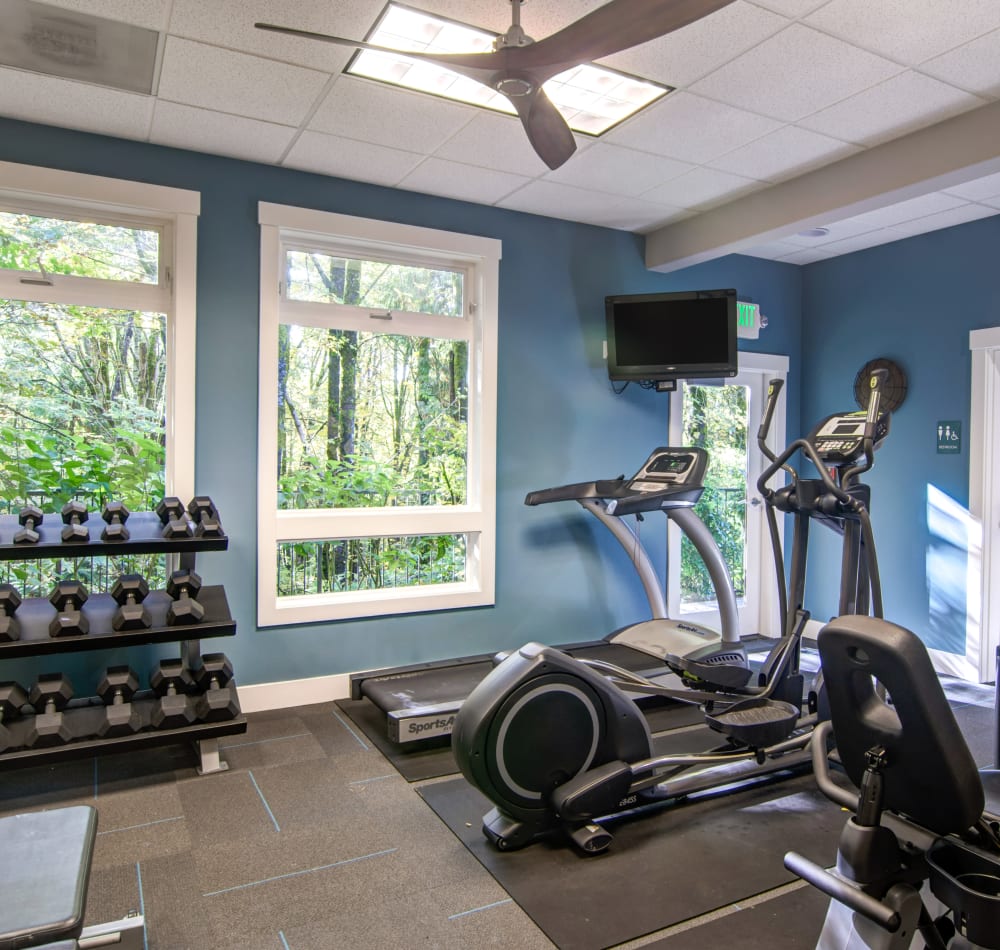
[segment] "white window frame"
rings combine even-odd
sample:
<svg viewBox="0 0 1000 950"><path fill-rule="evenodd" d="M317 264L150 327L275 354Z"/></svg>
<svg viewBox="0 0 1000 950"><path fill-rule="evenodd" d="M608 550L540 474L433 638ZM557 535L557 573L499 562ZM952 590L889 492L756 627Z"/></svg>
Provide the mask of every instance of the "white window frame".
<svg viewBox="0 0 1000 950"><path fill-rule="evenodd" d="M494 603L497 344L500 241L482 237L263 202L259 206L261 257L258 477L258 623L261 627L490 605ZM406 315L407 327L393 326L393 332L469 339L468 488L466 505L292 510L277 509L277 420L278 328L281 322L303 322L324 326L323 315L336 306L284 300L281 292L283 248L304 245L354 256L373 255L380 259L414 261L423 265L462 268L467 274L463 317ZM279 542L438 534L466 534L466 578L462 582L398 588L277 597L277 552ZM372 330L373 325L362 315L356 329Z"/></svg>
<svg viewBox="0 0 1000 950"><path fill-rule="evenodd" d="M0 296L11 299L163 313L167 319L166 441L165 492L187 498L195 493L195 361L175 358L180 353L195 354L196 335L197 219L200 212L199 192L0 161L0 210L94 220L104 223L155 228L161 232L159 281L156 285L46 273L46 284L38 285L39 273L0 269Z"/></svg>

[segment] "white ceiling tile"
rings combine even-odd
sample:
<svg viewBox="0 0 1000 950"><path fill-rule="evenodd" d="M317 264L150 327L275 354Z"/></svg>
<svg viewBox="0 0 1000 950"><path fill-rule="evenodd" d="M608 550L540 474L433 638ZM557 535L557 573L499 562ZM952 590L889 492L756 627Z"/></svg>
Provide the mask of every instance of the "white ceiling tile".
<svg viewBox="0 0 1000 950"><path fill-rule="evenodd" d="M778 260L786 256L797 252L800 248L785 241L772 241L739 251L739 253L744 255L758 257L765 259Z"/></svg>
<svg viewBox="0 0 1000 950"><path fill-rule="evenodd" d="M824 245L817 249L823 252L828 256L836 256L896 241L907 236L905 232L896 227L891 228L882 228Z"/></svg>
<svg viewBox="0 0 1000 950"><path fill-rule="evenodd" d="M754 0L757 4L789 17L796 18L804 16L830 0Z"/></svg>
<svg viewBox="0 0 1000 950"><path fill-rule="evenodd" d="M784 263L803 265L826 259L835 255L821 248L816 248L812 249L802 249L777 259Z"/></svg>
<svg viewBox="0 0 1000 950"><path fill-rule="evenodd" d="M966 204L961 206L894 225L895 229L909 235L914 235L949 227L997 214L998 210L978 204Z"/></svg>
<svg viewBox="0 0 1000 950"><path fill-rule="evenodd" d="M869 231L884 227L892 227L911 220L959 207L967 203L963 199L940 192L933 192L855 216L849 219L855 227Z"/></svg>
<svg viewBox="0 0 1000 950"><path fill-rule="evenodd" d="M1000 30L996 30L980 38L922 64L921 71L976 94L992 98L1000 98Z"/></svg>
<svg viewBox="0 0 1000 950"><path fill-rule="evenodd" d="M97 17L114 20L158 31L166 29L166 22L170 4L168 0L41 0L49 5L88 14Z"/></svg>
<svg viewBox="0 0 1000 950"><path fill-rule="evenodd" d="M332 85L308 125L309 129L335 134L349 130L351 138L392 147L405 146L407 151L432 152L472 119L478 110L433 96L342 75Z"/></svg>
<svg viewBox="0 0 1000 950"><path fill-rule="evenodd" d="M170 36L166 42L159 88L159 98L178 103L284 124L299 125L330 78L323 73L242 53L234 52Z"/></svg>
<svg viewBox="0 0 1000 950"><path fill-rule="evenodd" d="M288 167L354 180L394 186L413 170L423 158L419 154L356 141L322 133L306 131L301 134L282 164Z"/></svg>
<svg viewBox="0 0 1000 950"><path fill-rule="evenodd" d="M505 115L477 111L473 119L433 153L437 157L535 178L547 171L547 167L532 149L519 120Z"/></svg>
<svg viewBox="0 0 1000 950"><path fill-rule="evenodd" d="M969 41L1000 26L1000 4L993 0L841 0L832 1L806 18L807 23L832 33L846 40L899 62L915 65Z"/></svg>
<svg viewBox="0 0 1000 950"><path fill-rule="evenodd" d="M751 48L789 23L786 18L741 0L736 1L710 15L668 35L601 60L602 64L638 76L676 87L687 86L738 54Z"/></svg>
<svg viewBox="0 0 1000 950"><path fill-rule="evenodd" d="M1000 209L1000 196L996 196L991 198L981 200L981 203L986 206Z"/></svg>
<svg viewBox="0 0 1000 950"><path fill-rule="evenodd" d="M405 189L483 204L493 204L532 180L522 176L431 157L426 159L413 171L400 181L398 187Z"/></svg>
<svg viewBox="0 0 1000 950"><path fill-rule="evenodd" d="M949 117L984 104L984 100L919 73L907 71L799 121L800 126L841 139L870 147L943 120Z"/></svg>
<svg viewBox="0 0 1000 950"><path fill-rule="evenodd" d="M1000 196L1000 172L944 189L946 193L956 195L970 201L977 201Z"/></svg>
<svg viewBox="0 0 1000 950"><path fill-rule="evenodd" d="M787 28L693 85L691 91L742 108L787 121L795 121L888 78L901 71L901 67L885 59L797 23Z"/></svg>
<svg viewBox="0 0 1000 950"><path fill-rule="evenodd" d="M555 171L549 172L544 180L615 194L636 196L663 182L676 177L692 168L690 164L602 142L596 142Z"/></svg>
<svg viewBox="0 0 1000 950"><path fill-rule="evenodd" d="M808 236L801 232L788 235L783 240L801 247L815 247L863 234L879 229L882 225L864 216L859 216L832 222L824 222L812 226L826 228L828 232L825 236Z"/></svg>
<svg viewBox="0 0 1000 950"><path fill-rule="evenodd" d="M348 3L332 3L328 0L297 0L293 3L276 0L173 0L170 21L170 34L331 72L340 72L355 52L351 49L313 40L285 36L255 29L253 24L257 21L362 40L372 27L384 5L383 0L352 0Z"/></svg>
<svg viewBox="0 0 1000 950"><path fill-rule="evenodd" d="M274 164L279 161L296 132L294 127L286 126L160 101L155 107L149 139L153 143Z"/></svg>
<svg viewBox="0 0 1000 950"><path fill-rule="evenodd" d="M786 126L711 162L710 167L764 181L777 182L803 173L860 151L858 147L794 126Z"/></svg>
<svg viewBox="0 0 1000 950"><path fill-rule="evenodd" d="M12 118L133 139L143 139L147 136L155 100L151 97L19 70L0 67L0 114Z"/></svg>
<svg viewBox="0 0 1000 950"><path fill-rule="evenodd" d="M765 187L764 183L727 172L707 167L699 167L652 189L642 195L646 199L684 208L704 209L722 200L732 200Z"/></svg>
<svg viewBox="0 0 1000 950"><path fill-rule="evenodd" d="M604 140L616 144L632 147L696 164L702 164L779 128L782 124L772 119L687 93L677 91L604 135Z"/></svg>
<svg viewBox="0 0 1000 950"><path fill-rule="evenodd" d="M597 193L548 181L533 181L512 195L498 202L499 207L623 230L636 230L641 227L660 224L679 210L629 197Z"/></svg>

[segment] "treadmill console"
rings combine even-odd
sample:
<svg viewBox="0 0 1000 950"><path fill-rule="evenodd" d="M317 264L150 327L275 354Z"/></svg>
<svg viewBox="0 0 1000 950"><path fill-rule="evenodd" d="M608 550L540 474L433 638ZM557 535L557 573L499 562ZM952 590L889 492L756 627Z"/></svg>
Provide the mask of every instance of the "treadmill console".
<svg viewBox="0 0 1000 950"><path fill-rule="evenodd" d="M863 457L863 440L866 417L865 411L859 410L854 412L834 414L823 420L808 436L821 458L827 465L834 467L854 463ZM878 448L888 435L890 415L883 412L878 419L873 440L874 448Z"/></svg>
<svg viewBox="0 0 1000 950"><path fill-rule="evenodd" d="M702 487L704 475L709 460L706 450L696 447L673 448L669 447L661 447L654 450L642 467L626 485L631 493L660 492L669 489L689 489Z"/></svg>

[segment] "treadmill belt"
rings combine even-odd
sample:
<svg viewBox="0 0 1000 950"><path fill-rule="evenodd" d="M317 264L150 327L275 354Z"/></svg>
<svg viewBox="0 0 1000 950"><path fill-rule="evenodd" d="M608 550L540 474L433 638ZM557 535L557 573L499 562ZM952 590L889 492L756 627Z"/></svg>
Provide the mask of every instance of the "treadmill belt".
<svg viewBox="0 0 1000 950"><path fill-rule="evenodd" d="M541 842L519 851L501 853L488 844L481 832L481 818L491 805L483 795L460 778L419 788L420 795L519 905L561 950L594 950L622 943L700 916L797 879L783 867L783 854L792 848L824 866L834 861L845 814L818 792L811 774L744 789L734 794L691 799L660 810L603 822L616 836L608 853L586 857L565 844ZM725 931L725 944L733 944L733 933L744 934L730 916L696 945L700 948L723 945L715 937ZM812 946L809 942L788 943L788 947ZM662 942L663 950L674 950L674 943ZM677 950L696 944L677 942ZM769 949L785 945L768 942ZM699 939L691 931L688 940Z"/></svg>

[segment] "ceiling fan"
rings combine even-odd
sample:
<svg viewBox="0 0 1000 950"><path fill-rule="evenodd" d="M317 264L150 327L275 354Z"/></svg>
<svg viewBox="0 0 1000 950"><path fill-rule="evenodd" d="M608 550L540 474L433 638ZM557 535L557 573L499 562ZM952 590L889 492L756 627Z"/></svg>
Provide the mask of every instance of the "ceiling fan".
<svg viewBox="0 0 1000 950"><path fill-rule="evenodd" d="M536 42L520 27L520 0L511 0L513 23L506 33L496 38L493 51L474 53L432 53L404 51L407 57L431 61L498 91L511 102L535 151L551 170L560 167L577 148L571 129L541 87L548 79L570 68L619 52L677 30L729 4L733 0L613 0L559 31ZM315 32L258 22L256 28L360 49L396 53L400 50Z"/></svg>

